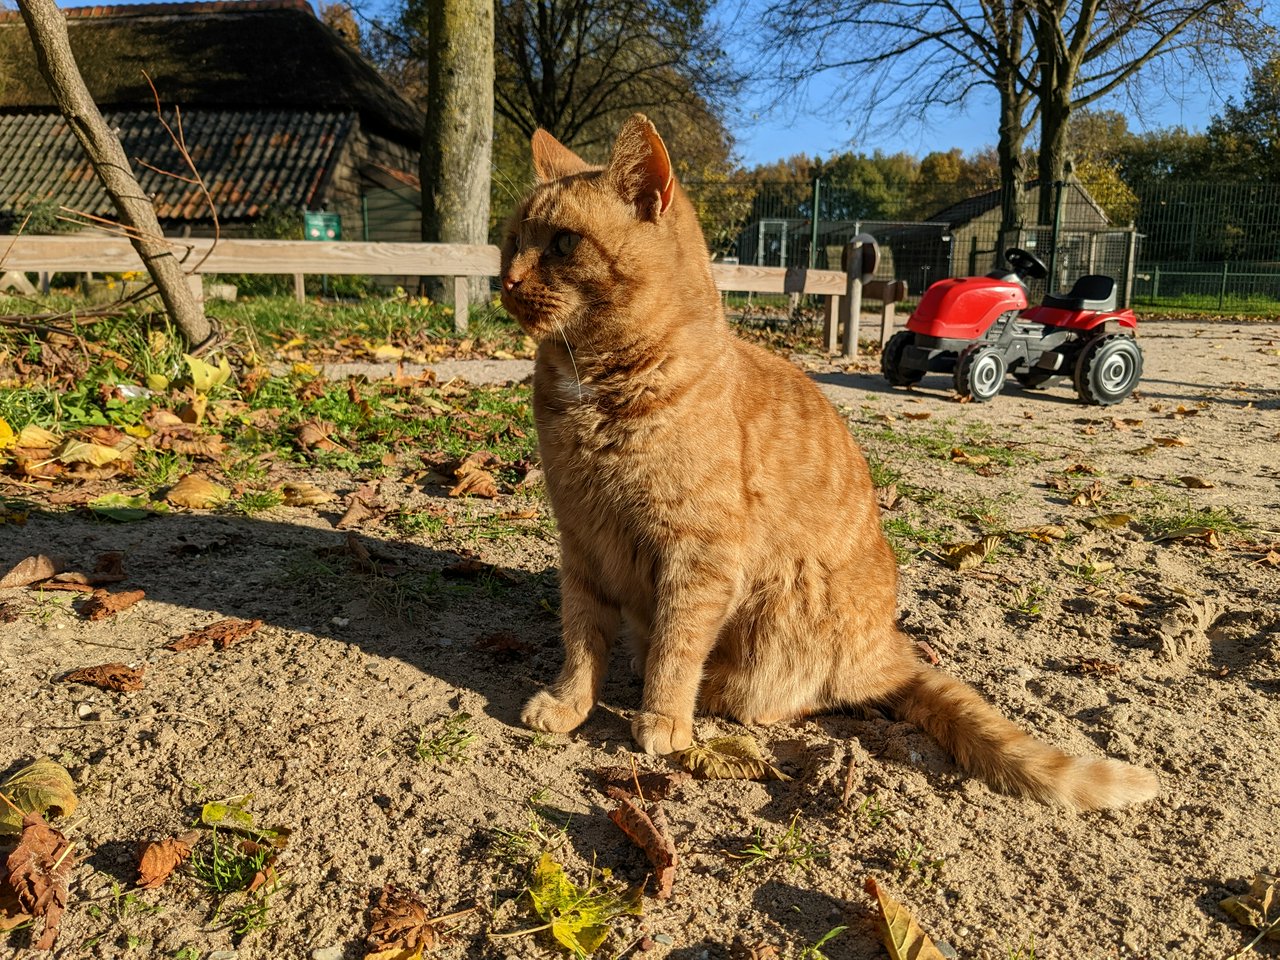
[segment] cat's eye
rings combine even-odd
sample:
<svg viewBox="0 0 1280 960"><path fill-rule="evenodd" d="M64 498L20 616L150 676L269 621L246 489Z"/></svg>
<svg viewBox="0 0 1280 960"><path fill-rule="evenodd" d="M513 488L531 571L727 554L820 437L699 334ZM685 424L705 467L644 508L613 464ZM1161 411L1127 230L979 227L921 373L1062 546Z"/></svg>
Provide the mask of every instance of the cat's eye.
<svg viewBox="0 0 1280 960"><path fill-rule="evenodd" d="M581 239L581 235L568 231L559 231L553 238L551 245L552 252L561 257L566 257L572 254Z"/></svg>

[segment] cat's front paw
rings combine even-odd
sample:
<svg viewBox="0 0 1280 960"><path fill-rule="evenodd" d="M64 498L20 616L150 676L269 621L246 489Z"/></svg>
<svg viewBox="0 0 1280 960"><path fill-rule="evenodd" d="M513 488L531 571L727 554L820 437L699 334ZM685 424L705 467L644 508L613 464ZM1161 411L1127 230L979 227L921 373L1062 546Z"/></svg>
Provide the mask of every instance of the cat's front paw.
<svg viewBox="0 0 1280 960"><path fill-rule="evenodd" d="M573 703L560 699L549 691L545 690L539 692L528 701L521 713L521 721L530 728L555 733L566 733L578 727L587 717L590 707L580 708Z"/></svg>
<svg viewBox="0 0 1280 960"><path fill-rule="evenodd" d="M632 723L633 737L639 747L649 754L664 755L689 748L693 742L691 720L682 720L662 714L644 711L637 714Z"/></svg>

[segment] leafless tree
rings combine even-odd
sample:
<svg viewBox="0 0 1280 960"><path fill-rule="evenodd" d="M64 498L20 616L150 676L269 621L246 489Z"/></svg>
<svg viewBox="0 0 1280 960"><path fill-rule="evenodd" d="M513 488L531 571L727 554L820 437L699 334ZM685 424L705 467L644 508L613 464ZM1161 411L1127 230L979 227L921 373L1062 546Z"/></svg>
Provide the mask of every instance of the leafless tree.
<svg viewBox="0 0 1280 960"><path fill-rule="evenodd" d="M117 210L119 221L155 284L171 320L193 347L203 344L212 335L212 326L187 282L187 278L170 245L165 240L149 198L142 192L118 138L105 122L83 80L71 50L64 16L52 0L18 0L18 6L33 41L39 70L49 86L63 116L84 149Z"/></svg>

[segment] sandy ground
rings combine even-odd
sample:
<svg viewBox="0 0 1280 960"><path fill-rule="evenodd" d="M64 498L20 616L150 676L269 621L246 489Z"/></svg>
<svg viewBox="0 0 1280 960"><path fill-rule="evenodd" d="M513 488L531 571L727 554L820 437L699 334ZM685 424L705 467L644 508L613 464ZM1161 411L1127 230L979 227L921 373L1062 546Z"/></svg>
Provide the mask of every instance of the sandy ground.
<svg viewBox="0 0 1280 960"><path fill-rule="evenodd" d="M646 900L644 916L624 918L598 955L727 958L733 945L774 945L792 957L840 924L849 928L821 948L831 960L882 956L864 878L877 876L954 955L978 958L1224 958L1252 937L1217 906L1258 872L1279 870L1280 571L1265 560L1280 535L1280 325L1158 323L1142 330L1147 372L1138 396L1107 409L1077 405L1065 383L1032 394L1013 386L989 405L958 404L940 375L913 391L892 391L868 369L799 358L839 405L875 461L898 474L899 501L887 512L902 553L902 624L1022 726L1074 753L1113 756L1157 771L1161 796L1133 810L1075 815L991 793L907 723L834 715L750 731L793 779L789 782L695 781L664 806L682 859L672 900ZM538 496L460 503L434 485L379 479L380 499L404 510L442 510L454 522L411 535L383 520L359 530L361 543L396 567L379 577L351 571L334 507L280 508L253 518L184 512L119 526L52 508L0 530L0 570L37 551L85 568L102 551L124 551L127 587L146 590L146 600L105 622L83 620L68 596L0 590L9 621L0 624L0 776L42 755L69 767L82 801L66 828L81 850L56 956L239 957L363 958L370 903L386 882L416 892L436 915L477 905L439 955L457 957L553 956L546 934L494 940L488 934L535 927L520 896L532 858L546 846L580 880L593 861L626 881L643 879L647 862L608 819L596 768L631 761L628 719L640 690L619 653L602 705L572 737L535 737L517 722L521 703L559 668L555 531ZM206 801L247 792L260 823L292 828L266 927L239 939L189 876L126 900L139 842L186 830ZM943 544L1046 524L1062 525L1069 538L1046 543L1011 534L979 570L957 573L935 559ZM236 647L169 652L164 643L224 616L263 619L262 630ZM68 670L113 660L147 667L142 691L112 694L57 680ZM1201 510L1230 511L1244 528L1158 541L1156 522ZM474 738L455 762L420 761L417 748L460 712ZM794 857L755 863L730 857L755 842L774 853L790 825ZM466 553L497 566L493 576L457 579L443 572ZM1089 530L1083 518L1122 511L1135 519L1115 529ZM307 480L344 495L356 485L348 475L308 475ZM699 737L745 732L725 720L701 719ZM499 514L533 510L542 520L498 521ZM638 756L640 770L668 768L664 760Z"/></svg>

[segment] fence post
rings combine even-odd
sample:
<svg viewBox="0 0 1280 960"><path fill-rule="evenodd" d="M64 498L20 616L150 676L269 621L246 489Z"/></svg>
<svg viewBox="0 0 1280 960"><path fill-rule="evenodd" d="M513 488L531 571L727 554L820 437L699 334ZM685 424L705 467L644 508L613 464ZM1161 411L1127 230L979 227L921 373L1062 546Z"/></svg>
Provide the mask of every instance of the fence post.
<svg viewBox="0 0 1280 960"><path fill-rule="evenodd" d="M1058 180L1052 184L1055 191L1053 221L1051 227L1050 250L1050 256L1045 290L1049 293L1054 293L1057 289L1057 271L1059 239L1065 201L1065 181Z"/></svg>
<svg viewBox="0 0 1280 960"><path fill-rule="evenodd" d="M1159 298L1160 276L1160 266L1156 263L1153 273L1152 299L1153 305L1158 305Z"/></svg>
<svg viewBox="0 0 1280 960"><path fill-rule="evenodd" d="M304 274L298 273L293 274L294 294L296 302L302 304L306 302Z"/></svg>
<svg viewBox="0 0 1280 960"><path fill-rule="evenodd" d="M1225 297L1227 285L1228 269L1228 261L1224 259L1223 263L1219 293L1218 308L1221 311L1224 307Z"/></svg>
<svg viewBox="0 0 1280 960"><path fill-rule="evenodd" d="M809 260L809 269L817 269L817 253L819 238L819 218L821 187L821 178L815 177L813 181L812 194L811 241Z"/></svg>
<svg viewBox="0 0 1280 960"><path fill-rule="evenodd" d="M1125 293L1123 307L1130 307L1133 302L1134 291L1136 276L1136 258L1137 232L1134 222L1130 220L1128 228L1128 235L1127 239L1124 281L1124 288Z"/></svg>
<svg viewBox="0 0 1280 960"><path fill-rule="evenodd" d="M454 306L454 329L456 334L466 334L468 330L469 318L469 277L457 276L453 278Z"/></svg>

